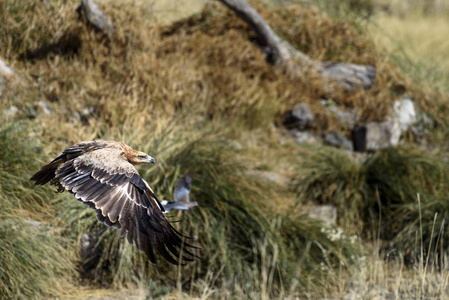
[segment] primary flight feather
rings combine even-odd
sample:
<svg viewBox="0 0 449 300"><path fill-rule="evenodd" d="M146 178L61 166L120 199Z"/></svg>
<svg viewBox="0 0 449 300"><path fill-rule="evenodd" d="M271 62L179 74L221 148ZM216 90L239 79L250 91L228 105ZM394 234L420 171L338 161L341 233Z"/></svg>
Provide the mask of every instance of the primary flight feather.
<svg viewBox="0 0 449 300"><path fill-rule="evenodd" d="M60 192L66 190L73 194L77 199L96 211L98 221L118 229L121 236L126 236L129 243L135 244L138 249L146 253L151 262L156 262L153 247L170 263L177 264L179 257L182 262L194 260L190 257L196 257L188 250L194 247L186 243L181 239L182 235L168 222L164 215L164 208L146 181L141 178L134 166L143 163L155 163L154 159L147 154L133 149L129 146L120 142L95 140L79 143L67 149L50 163L44 166L30 178L37 185L43 185L49 182L57 187ZM188 256L180 255L181 247Z"/></svg>

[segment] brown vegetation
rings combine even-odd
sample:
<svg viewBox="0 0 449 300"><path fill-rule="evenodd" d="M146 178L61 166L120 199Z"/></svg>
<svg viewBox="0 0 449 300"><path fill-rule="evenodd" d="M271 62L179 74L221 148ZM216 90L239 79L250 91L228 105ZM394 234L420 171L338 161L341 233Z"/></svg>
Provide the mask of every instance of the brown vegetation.
<svg viewBox="0 0 449 300"><path fill-rule="evenodd" d="M208 3L202 12L171 24L150 24L140 3L134 6L115 2L101 8L114 23L116 32L110 37L87 26L75 11L79 1L51 1L25 0L19 5L13 0L0 2L0 56L20 75L21 81L4 93L0 101L0 180L0 216L7 218L11 214L32 217L58 230L48 253L60 253L80 271L72 276L76 285L82 275L92 284L117 287L142 284L145 295L156 297L172 292L179 297L218 295L257 298L292 295L313 298L327 296L345 297L348 291L368 286L359 294L369 298L374 284L390 285L389 278L377 279L378 272L391 270L378 258L385 245L404 245L394 258L397 265L406 268L402 255L416 257L414 238L421 224L421 244L418 271L407 269L414 276L411 285L402 284L408 277L389 272L397 281L394 294L410 297L427 293L436 297L446 294L447 272L438 273L434 281L421 270L429 257L447 253L443 246L444 234L433 235L445 224L442 217L432 224L435 212L445 215L446 168L440 161L447 153L430 156L424 151L410 151L407 147L379 152L368 159L325 147L304 147L293 142L279 125L284 112L300 101L308 102L318 122L313 129L319 135L331 130L345 131L334 116L326 114L320 101L322 88L314 74L292 79L268 63L256 40L254 32L230 10L218 3ZM192 199L200 205L182 217L176 228L195 238L201 248L203 258L182 269L162 264L153 266L115 234L96 224L95 217L69 195L56 195L49 189L35 190L27 179L43 164L72 143L97 139L119 140L155 156L157 163L153 168L138 170L162 199L169 199L178 176L188 170L196 174L192 183ZM314 59L374 65L378 71L374 85L368 90L341 93L331 100L342 108L357 109L359 123L383 120L389 115L391 101L409 93L442 129L428 135L444 140L449 116L443 95L410 80L366 37L357 23L331 17L315 8L296 5L270 7L256 4L256 9L281 37ZM305 214L308 204L328 203L339 207L339 228L328 228ZM96 246L95 267L85 271L79 250L85 232L95 233L101 241ZM365 266L360 252L373 254L375 267ZM69 254L59 249L59 237L68 243ZM8 235L1 235L10 223L0 222L0 238L7 240ZM415 194L426 193L422 197L423 213L416 202ZM359 272L368 279L354 287ZM44 296L48 282L37 282ZM22 259L17 268L26 268L28 260ZM282 176L278 183L270 179L271 174ZM5 288L21 289L21 276L17 284ZM441 259L434 268L445 266L446 260ZM393 207L379 211L379 204ZM22 243L34 247L40 241ZM64 270L71 263L54 268ZM45 236L52 238L53 230Z"/></svg>
<svg viewBox="0 0 449 300"><path fill-rule="evenodd" d="M134 103L137 110L145 109L150 114L174 115L182 107L201 112L210 117L229 118L247 117L248 126L259 126L265 119L277 116L300 100L309 102L314 112L323 119L322 127L315 130L338 129L338 125L323 113L319 101L321 88L313 75L290 79L267 63L263 54L254 43L254 34L247 25L221 4L208 4L202 13L168 26L150 26L133 7L115 5L104 10L118 25L116 34L109 38L86 27L73 12L73 6L66 4L56 11L56 7L44 10L28 11L28 16L35 24L19 44L16 40L4 55L19 70L27 69L29 81L38 81L36 93L46 95L48 100L58 104L70 101L71 105L65 116L86 106L93 106L106 122L121 122L134 112L128 103ZM330 18L313 9L296 6L283 7L273 11L259 6L258 10L277 32L295 46L317 60L346 62L374 65L378 71L373 87L366 91L343 93L334 100L337 104L358 109L359 119L364 122L383 120L397 91L406 91L409 85L398 73L386 57L379 54L372 43L366 39L350 24ZM21 23L4 14L3 21L13 27ZM48 36L39 37L44 31ZM125 112L118 117L117 111Z"/></svg>

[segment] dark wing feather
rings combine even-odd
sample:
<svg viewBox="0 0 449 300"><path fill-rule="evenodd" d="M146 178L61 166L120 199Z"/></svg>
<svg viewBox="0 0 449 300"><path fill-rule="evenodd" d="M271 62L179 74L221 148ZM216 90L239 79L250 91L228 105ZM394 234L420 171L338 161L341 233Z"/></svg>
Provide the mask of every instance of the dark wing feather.
<svg viewBox="0 0 449 300"><path fill-rule="evenodd" d="M192 261L192 258L180 254L180 249L183 248L183 252L192 257L196 256L187 248L196 248L183 242L180 233L175 230L162 213L163 209L156 196L148 185L138 174L137 169L119 156L119 150L114 148L102 148L76 156L79 152L76 148L72 147L65 151L66 155L73 155L71 159L67 159L55 171L55 179L67 190L74 194L76 198L96 210L98 220L107 225L120 229L120 236L126 236L130 243L135 244L138 249L144 252L151 261L155 262L153 247L170 263L177 264L179 257L183 262Z"/></svg>
<svg viewBox="0 0 449 300"><path fill-rule="evenodd" d="M62 164L69 160L69 161L74 159L83 154L88 152L93 151L107 147L111 144L111 142L99 141L89 141L87 142L82 142L68 148L61 154L50 163L42 167L40 171L39 171L30 178L30 180L35 182L36 185L43 185L49 182L54 185L59 187L58 191L63 191L63 187L60 185L59 181L55 180L56 171L60 166Z"/></svg>

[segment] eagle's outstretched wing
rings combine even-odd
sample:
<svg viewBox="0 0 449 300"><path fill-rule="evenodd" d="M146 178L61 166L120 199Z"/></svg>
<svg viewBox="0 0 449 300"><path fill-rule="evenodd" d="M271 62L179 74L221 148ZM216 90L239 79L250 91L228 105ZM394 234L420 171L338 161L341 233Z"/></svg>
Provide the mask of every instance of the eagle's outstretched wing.
<svg viewBox="0 0 449 300"><path fill-rule="evenodd" d="M49 181L71 192L77 199L97 211L97 219L107 225L120 229L121 236L126 236L129 243L136 245L138 249L144 252L153 263L155 262L153 247L170 263L177 264L179 258L183 261L192 261L192 258L180 254L181 247L188 256L195 257L188 249L194 247L182 241L180 233L168 222L163 213L163 208L149 185L142 179L133 165L120 156L121 150L116 147L92 147L79 149L75 146L66 150L56 159L51 163L43 168L30 179L39 184L43 184ZM46 174L51 171L54 174ZM59 162L56 167L55 161Z"/></svg>

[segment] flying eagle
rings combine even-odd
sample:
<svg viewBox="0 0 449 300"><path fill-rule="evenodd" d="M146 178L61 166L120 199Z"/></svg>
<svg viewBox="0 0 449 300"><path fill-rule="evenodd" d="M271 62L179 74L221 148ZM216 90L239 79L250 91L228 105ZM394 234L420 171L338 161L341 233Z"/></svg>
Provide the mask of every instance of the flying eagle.
<svg viewBox="0 0 449 300"><path fill-rule="evenodd" d="M164 208L165 212L166 213L172 210L189 210L190 208L198 205L197 202L190 202L189 197L192 178L192 173L187 173L178 180L175 186L174 195L174 202L166 200L162 200L161 203Z"/></svg>
<svg viewBox="0 0 449 300"><path fill-rule="evenodd" d="M193 259L180 254L181 247L188 256L197 257L188 250L195 247L181 240L182 234L172 227L164 215L164 208L151 188L145 180L141 178L134 166L143 163L155 163L155 159L145 153L133 149L129 146L121 142L96 140L83 142L68 148L50 163L44 166L30 178L37 185L43 185L49 182L58 187L58 192L68 191L73 194L77 199L96 211L98 221L120 230L120 237L126 236L129 244L135 244L137 248L145 253L151 262L155 263L154 248L170 263L177 264L179 258L181 262L192 261Z"/></svg>

